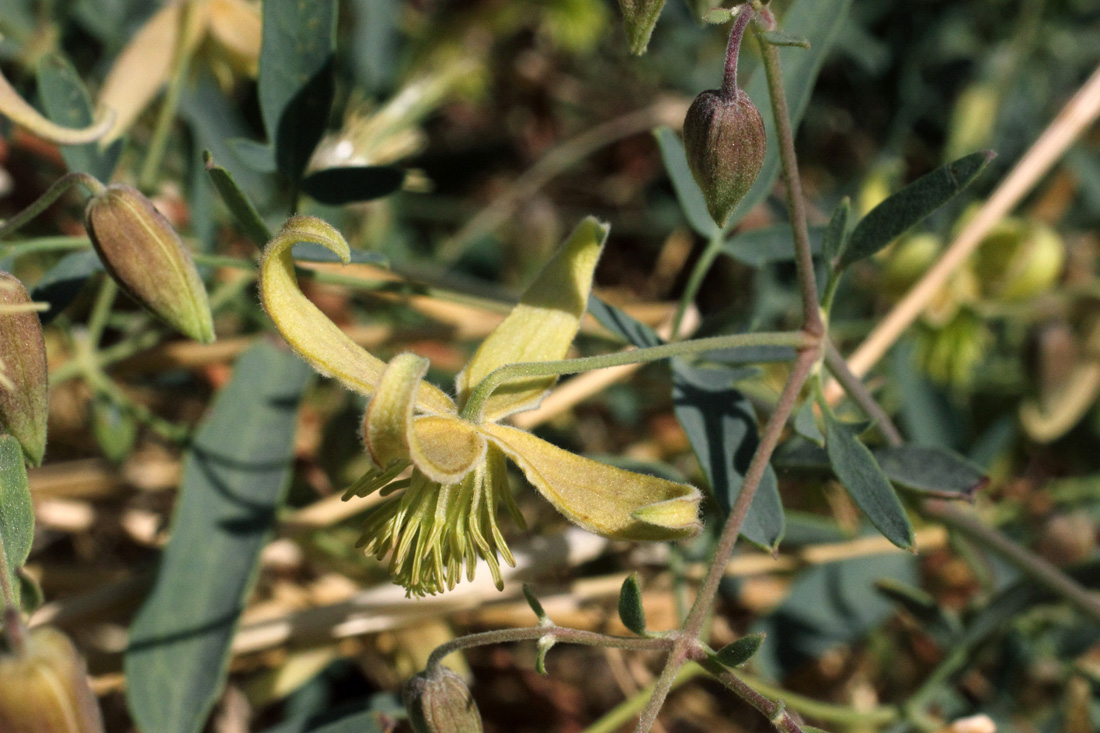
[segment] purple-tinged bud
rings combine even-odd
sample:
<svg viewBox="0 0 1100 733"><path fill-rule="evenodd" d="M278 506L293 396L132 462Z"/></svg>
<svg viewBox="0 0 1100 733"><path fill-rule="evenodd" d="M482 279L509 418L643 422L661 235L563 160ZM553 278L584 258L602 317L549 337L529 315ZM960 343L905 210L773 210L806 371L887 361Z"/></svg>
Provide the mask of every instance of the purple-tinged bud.
<svg viewBox="0 0 1100 733"><path fill-rule="evenodd" d="M419 673L406 682L403 691L403 698L413 730L417 733L481 733L483 727L478 709L462 677L445 667L437 666L429 670Z"/></svg>
<svg viewBox="0 0 1100 733"><path fill-rule="evenodd" d="M704 91L694 100L687 113L683 129L685 149L689 167L704 196L709 213L719 226L724 226L737 205L753 185L762 167L767 145L764 123L760 113L744 91L737 86L737 60L741 39L752 14L751 8L743 6L732 28L727 53L724 83L722 89Z"/></svg>
<svg viewBox="0 0 1100 733"><path fill-rule="evenodd" d="M0 423L20 444L31 465L40 465L45 451L48 410L48 368L42 327L38 315L32 308L32 301L22 283L9 273L0 272L0 388Z"/></svg>
<svg viewBox="0 0 1100 733"><path fill-rule="evenodd" d="M58 630L48 627L40 627L31 631L20 654L0 654L0 731L24 733L103 733L103 722L97 702L89 686L84 661L68 638Z"/></svg>
<svg viewBox="0 0 1100 733"><path fill-rule="evenodd" d="M169 222L144 195L130 186L114 184L89 200L85 212L85 225L94 246L110 276L136 300L154 314L184 334L200 342L208 343L214 340L213 323L206 292L188 250Z"/></svg>

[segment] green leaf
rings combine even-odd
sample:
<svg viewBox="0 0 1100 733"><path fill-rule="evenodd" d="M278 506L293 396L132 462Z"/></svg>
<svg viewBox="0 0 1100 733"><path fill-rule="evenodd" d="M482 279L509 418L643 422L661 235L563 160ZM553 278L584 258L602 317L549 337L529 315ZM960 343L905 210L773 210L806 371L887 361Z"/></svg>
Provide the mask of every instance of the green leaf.
<svg viewBox="0 0 1100 733"><path fill-rule="evenodd" d="M524 583L522 587L523 594L528 604L535 614L540 624L550 621L541 604L536 597L528 584Z"/></svg>
<svg viewBox="0 0 1100 733"><path fill-rule="evenodd" d="M49 119L67 127L80 128L91 125L94 121L95 108L80 77L72 66L62 55L49 54L43 57L37 68L38 92ZM123 146L123 140L119 139L110 144L106 149L100 150L98 142L72 146L60 146L60 152L69 170L85 172L104 182L109 180L117 165Z"/></svg>
<svg viewBox="0 0 1100 733"><path fill-rule="evenodd" d="M89 416L93 435L104 457L114 464L119 464L129 456L134 446L138 433L138 424L133 414L125 410L116 402L109 399L104 394L96 394L89 403Z"/></svg>
<svg viewBox="0 0 1100 733"><path fill-rule="evenodd" d="M812 47L809 40L803 36L797 35L779 30L761 32L761 37L765 42L775 46L786 47L799 47L808 50Z"/></svg>
<svg viewBox="0 0 1100 733"><path fill-rule="evenodd" d="M262 219L250 198L240 189L231 173L223 167L216 164L210 151L203 151L204 165L216 190L245 235L261 248L272 238L272 234Z"/></svg>
<svg viewBox="0 0 1100 733"><path fill-rule="evenodd" d="M665 342L649 327L641 323L623 311L603 301L594 295L589 295L587 310L600 324L629 343L637 347L642 348L661 345Z"/></svg>
<svg viewBox="0 0 1100 733"><path fill-rule="evenodd" d="M382 733L391 729L388 725L384 725L384 720L389 717L384 715L377 711L368 710L346 716L330 723L310 729L310 733Z"/></svg>
<svg viewBox="0 0 1100 733"><path fill-rule="evenodd" d="M879 464L893 482L908 489L940 498L973 500L974 494L989 484L989 478L981 468L953 451L943 447L909 444L901 446L878 449L874 453Z"/></svg>
<svg viewBox="0 0 1100 733"><path fill-rule="evenodd" d="M759 443L756 414L749 400L732 386L742 371L725 368L695 368L676 358L673 362L673 398L676 415L687 435L706 478L724 512L728 514L740 493L746 471ZM784 533L784 518L776 474L769 464L742 527L742 535L753 543L770 550L777 547Z"/></svg>
<svg viewBox="0 0 1100 733"><path fill-rule="evenodd" d="M707 208L705 200L689 169L683 144L674 132L667 127L661 126L654 132L661 153L665 168L688 224L699 234L708 239L715 237L721 231L711 217Z"/></svg>
<svg viewBox="0 0 1100 733"><path fill-rule="evenodd" d="M66 255L49 269L39 280L30 293L32 301L49 303L49 309L39 314L43 325L48 324L65 310L76 298L90 276L103 270L103 264L95 251L90 248L88 250L75 252Z"/></svg>
<svg viewBox="0 0 1100 733"><path fill-rule="evenodd" d="M196 733L201 730L225 683L231 639L257 574L260 551L269 538L274 519L289 482L298 402L312 370L291 352L261 342L238 360L231 381L220 393L185 459L180 496L172 521L171 538L162 555L153 588L133 622L124 661L129 707L140 729L160 733Z"/></svg>
<svg viewBox="0 0 1100 733"><path fill-rule="evenodd" d="M824 260L830 267L834 267L836 262L843 254L848 244L848 222L851 211L850 199L846 196L836 208L825 231L822 243L822 256Z"/></svg>
<svg viewBox="0 0 1100 733"><path fill-rule="evenodd" d="M796 432L800 435L821 447L825 446L825 437L820 431L814 411L814 404L813 400L806 400L795 414L793 425Z"/></svg>
<svg viewBox="0 0 1100 733"><path fill-rule="evenodd" d="M703 22L709 24L720 25L729 22L737 14L737 10L732 8L727 8L715 7L707 11L702 18Z"/></svg>
<svg viewBox="0 0 1100 733"><path fill-rule="evenodd" d="M263 22L258 87L260 106L269 144L273 145L278 169L296 184L326 128L334 93L334 60L337 0L298 0L294 2L268 2L262 6Z"/></svg>
<svg viewBox="0 0 1100 733"><path fill-rule="evenodd" d="M246 167L258 173L274 173L279 170L275 158L275 150L272 145L242 138L231 138L225 142L231 151Z"/></svg>
<svg viewBox="0 0 1100 733"><path fill-rule="evenodd" d="M3 540L4 553L4 565L0 571L6 573L18 601L21 587L18 571L27 560L32 546L35 519L25 464L23 451L18 441L10 435L2 435L0 439L0 536Z"/></svg>
<svg viewBox="0 0 1100 733"><path fill-rule="evenodd" d="M796 257L791 229L788 224L756 229L738 234L724 242L721 249L723 253L741 262L757 268L776 262L791 261ZM821 251L825 229L821 227L810 227L808 231L811 245L811 251L816 254Z"/></svg>
<svg viewBox="0 0 1100 733"><path fill-rule="evenodd" d="M302 191L323 204L337 206L381 198L399 190L404 181L405 174L403 170L389 166L352 166L329 168L312 173L303 179L301 183Z"/></svg>
<svg viewBox="0 0 1100 733"><path fill-rule="evenodd" d="M903 608L921 623L924 629L933 633L941 643L947 642L949 637L958 631L960 626L957 618L946 613L940 603L930 594L918 587L890 578L882 578L875 582L876 590Z"/></svg>
<svg viewBox="0 0 1100 733"><path fill-rule="evenodd" d="M856 503L885 537L899 547L911 551L914 541L913 528L905 510L885 474L870 451L853 433L849 427L831 416L826 415L826 449L830 463L837 477Z"/></svg>
<svg viewBox="0 0 1100 733"><path fill-rule="evenodd" d="M893 241L904 232L924 219L968 186L981 172L994 155L990 150L968 155L939 168L914 181L883 201L868 213L858 224L852 233L849 244L839 261L839 267L843 268L858 260L871 256Z"/></svg>
<svg viewBox="0 0 1100 733"><path fill-rule="evenodd" d="M715 654L715 660L726 667L735 668L747 663L751 658L761 647L766 637L766 633L753 633L745 636L725 646Z"/></svg>
<svg viewBox="0 0 1100 733"><path fill-rule="evenodd" d="M646 635L646 624L643 606L641 591L636 572L630 574L623 582L618 603L618 611L621 621L627 629L640 636Z"/></svg>
<svg viewBox="0 0 1100 733"><path fill-rule="evenodd" d="M845 24L852 0L794 0L783 15L783 32L789 35L808 39L811 45L809 50L796 47L779 48L778 53L783 74L792 130L796 132L807 107L822 64ZM761 112L764 121L768 145L762 169L753 186L731 215L726 227L729 231L752 209L768 197L779 172L780 165L774 120L771 114L766 80L763 68L758 68L746 86L746 92Z"/></svg>

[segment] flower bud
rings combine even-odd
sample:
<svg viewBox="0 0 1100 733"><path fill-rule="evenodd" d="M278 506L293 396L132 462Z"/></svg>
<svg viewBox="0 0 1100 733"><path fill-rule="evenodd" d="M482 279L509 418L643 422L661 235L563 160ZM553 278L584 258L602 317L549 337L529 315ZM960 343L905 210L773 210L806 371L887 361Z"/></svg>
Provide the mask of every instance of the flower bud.
<svg viewBox="0 0 1100 733"><path fill-rule="evenodd" d="M666 0L619 0L630 50L635 55L642 55L647 48L650 37Z"/></svg>
<svg viewBox="0 0 1100 733"><path fill-rule="evenodd" d="M85 211L85 225L95 248L112 278L136 300L158 317L191 338L208 343L214 340L213 323L206 292L186 246L167 220L144 195L130 186L115 184L90 199Z"/></svg>
<svg viewBox="0 0 1100 733"><path fill-rule="evenodd" d="M406 683L403 690L403 698L413 730L417 733L480 733L483 729L479 711L463 679L456 673L442 666L436 666L431 669L417 674Z"/></svg>
<svg viewBox="0 0 1100 733"><path fill-rule="evenodd" d="M683 129L685 150L689 167L704 196L709 213L719 226L724 226L735 208L754 183L762 167L767 145L764 123L760 113L744 91L738 87L736 79L737 59L741 38L753 11L745 5L738 16L731 33L727 54L725 77L722 89L704 91L694 100L687 113Z"/></svg>
<svg viewBox="0 0 1100 733"><path fill-rule="evenodd" d="M1055 230L1040 222L1009 218L999 223L983 241L977 253L977 266L986 296L1005 302L1025 300L1048 290L1060 276L1065 259L1065 249L1061 238Z"/></svg>
<svg viewBox="0 0 1100 733"><path fill-rule="evenodd" d="M97 702L88 684L84 661L68 638L57 629L41 626L31 631L21 654L0 654L0 731L24 733L102 733L104 729Z"/></svg>
<svg viewBox="0 0 1100 733"><path fill-rule="evenodd" d="M31 299L20 281L10 274L0 271L0 373L4 378L0 388L0 424L19 442L29 462L35 465L40 464L45 452L48 409L48 375L46 354L42 328L38 315L31 308Z"/></svg>

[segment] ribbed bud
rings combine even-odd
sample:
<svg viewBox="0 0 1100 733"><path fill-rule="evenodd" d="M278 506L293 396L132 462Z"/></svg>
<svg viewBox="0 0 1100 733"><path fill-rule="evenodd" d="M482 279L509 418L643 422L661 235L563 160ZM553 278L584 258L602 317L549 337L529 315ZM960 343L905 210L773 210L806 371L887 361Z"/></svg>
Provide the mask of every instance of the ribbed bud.
<svg viewBox="0 0 1100 733"><path fill-rule="evenodd" d="M130 186L115 184L89 200L85 213L85 226L98 253L108 272L123 289L154 314L184 334L198 341L208 343L214 340L213 323L206 292L187 248L165 217L159 213L146 197Z"/></svg>
<svg viewBox="0 0 1100 733"><path fill-rule="evenodd" d="M20 444L30 463L38 466L45 454L48 408L48 369L42 327L37 313L30 309L31 299L21 282L11 274L0 272L0 372L6 380L0 386L0 423Z"/></svg>
<svg viewBox="0 0 1100 733"><path fill-rule="evenodd" d="M0 731L7 733L103 733L103 723L96 699L88 685L84 661L66 636L53 628L41 627L31 631L21 655L0 654Z"/></svg>
<svg viewBox="0 0 1100 733"><path fill-rule="evenodd" d="M728 47L725 77L722 90L706 90L696 98L688 110L683 127L685 149L689 167L704 196L709 213L719 226L724 226L735 208L754 183L762 167L767 145L764 123L760 113L744 91L736 85L737 59L741 38L752 12L746 5L739 14L732 30Z"/></svg>
<svg viewBox="0 0 1100 733"><path fill-rule="evenodd" d="M483 729L479 711L463 679L456 673L440 665L419 674L407 681L403 690L403 698L413 730L417 733L480 733Z"/></svg>
<svg viewBox="0 0 1100 733"><path fill-rule="evenodd" d="M631 53L639 56L645 52L652 33L666 0L619 0L619 5L623 16L626 33Z"/></svg>

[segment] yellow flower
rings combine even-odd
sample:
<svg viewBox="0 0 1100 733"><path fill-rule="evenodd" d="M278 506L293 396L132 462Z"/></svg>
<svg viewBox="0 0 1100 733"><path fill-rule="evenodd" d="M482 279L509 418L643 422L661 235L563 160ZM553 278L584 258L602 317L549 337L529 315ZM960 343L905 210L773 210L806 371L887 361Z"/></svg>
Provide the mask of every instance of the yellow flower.
<svg viewBox="0 0 1100 733"><path fill-rule="evenodd" d="M290 346L320 372L369 397L361 437L375 467L349 489L349 495L402 491L374 508L366 520L363 541L366 552L382 559L389 553L391 574L412 595L432 594L455 587L464 573L472 580L479 558L486 561L499 589L502 585L498 559L515 564L497 522L497 508L502 503L520 526L524 523L508 487L506 457L517 465L531 484L567 518L593 533L621 540L669 540L691 537L699 531L699 491L694 487L605 465L567 452L529 433L501 423L509 415L536 407L557 377L530 377L506 382L484 399L469 400L482 379L504 365L559 360L565 356L584 313L595 267L608 229L590 217L581 223L539 275L510 315L489 335L457 378L457 401L423 379L429 361L406 352L385 363L354 343L303 296L297 285L291 251L296 242L318 242L347 262L351 252L342 235L322 220L301 216L290 219L266 248L260 266L260 289L263 305ZM411 465L410 477L398 478Z"/></svg>

